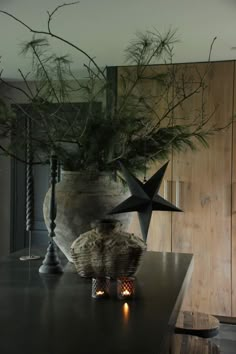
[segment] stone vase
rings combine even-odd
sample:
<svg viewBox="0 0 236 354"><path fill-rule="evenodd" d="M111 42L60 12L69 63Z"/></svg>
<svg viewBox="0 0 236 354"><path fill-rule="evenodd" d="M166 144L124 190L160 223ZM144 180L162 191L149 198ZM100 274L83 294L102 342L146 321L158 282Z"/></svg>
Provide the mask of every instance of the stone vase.
<svg viewBox="0 0 236 354"><path fill-rule="evenodd" d="M56 186L56 198L57 212L55 234L56 232L55 242L60 249L65 255L69 261L73 263L70 251L71 246L74 240L91 228L91 222L98 219L107 218L107 213L113 209L114 207L127 198L129 192L125 190L121 183L113 180L108 174L100 173L102 174L65 171L62 171L62 179ZM49 230L49 216L50 194L50 188L45 197L43 207L43 212L46 226ZM130 214L121 214L116 216L121 222L123 230L127 230L130 219Z"/></svg>

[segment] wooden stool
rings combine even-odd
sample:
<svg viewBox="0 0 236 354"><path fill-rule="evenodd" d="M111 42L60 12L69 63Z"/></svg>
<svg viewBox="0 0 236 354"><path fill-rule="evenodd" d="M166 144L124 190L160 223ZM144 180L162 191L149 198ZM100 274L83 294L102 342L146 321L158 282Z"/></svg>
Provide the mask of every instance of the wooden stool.
<svg viewBox="0 0 236 354"><path fill-rule="evenodd" d="M177 335L173 335L171 351L169 352L172 354L219 354L220 352L219 347L215 344L206 339L197 337L195 336L185 335L175 334Z"/></svg>
<svg viewBox="0 0 236 354"><path fill-rule="evenodd" d="M216 317L206 314L198 312L181 311L178 316L175 328L175 333L184 334L186 334L198 336L204 338L209 338L214 336L218 334L219 328L219 321Z"/></svg>

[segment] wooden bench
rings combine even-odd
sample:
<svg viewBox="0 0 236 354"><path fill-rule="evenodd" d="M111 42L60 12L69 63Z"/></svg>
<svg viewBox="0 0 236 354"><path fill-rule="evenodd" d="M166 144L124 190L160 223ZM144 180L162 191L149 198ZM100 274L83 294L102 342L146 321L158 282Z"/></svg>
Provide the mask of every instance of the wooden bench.
<svg viewBox="0 0 236 354"><path fill-rule="evenodd" d="M219 347L215 344L206 339L194 336L187 335L175 334L173 337L172 341L171 354L217 354L221 353Z"/></svg>
<svg viewBox="0 0 236 354"><path fill-rule="evenodd" d="M198 312L182 311L181 311L178 316L175 328L175 333L193 335L205 338L210 338L218 334L219 328L219 320L215 317L214 316Z"/></svg>

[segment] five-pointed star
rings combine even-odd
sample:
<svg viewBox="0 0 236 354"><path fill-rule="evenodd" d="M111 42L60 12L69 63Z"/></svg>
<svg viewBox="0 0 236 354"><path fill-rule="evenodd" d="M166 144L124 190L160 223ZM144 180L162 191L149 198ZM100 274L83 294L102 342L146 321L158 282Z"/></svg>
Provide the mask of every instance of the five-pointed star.
<svg viewBox="0 0 236 354"><path fill-rule="evenodd" d="M160 188L161 183L168 164L168 162L160 168L145 184L139 180L131 173L126 169L122 163L120 163L122 171L127 183L131 193L131 196L114 208L109 214L113 214L129 212L137 211L138 213L141 230L144 241L146 241L152 213L153 210L170 211L183 211L157 194Z"/></svg>

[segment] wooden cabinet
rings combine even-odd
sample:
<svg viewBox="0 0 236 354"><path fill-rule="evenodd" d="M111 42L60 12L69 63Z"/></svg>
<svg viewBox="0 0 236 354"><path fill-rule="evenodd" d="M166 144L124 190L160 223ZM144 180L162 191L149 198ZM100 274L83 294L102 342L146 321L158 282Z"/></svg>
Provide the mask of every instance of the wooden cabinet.
<svg viewBox="0 0 236 354"><path fill-rule="evenodd" d="M232 267L232 301L231 299L232 307L232 316L236 317L236 123L234 123L232 127L232 181L231 194L232 216L232 247L231 251ZM236 109L236 74L234 69L234 88L233 92L234 96L234 107L233 112L235 115ZM235 61L234 64L235 66Z"/></svg>
<svg viewBox="0 0 236 354"><path fill-rule="evenodd" d="M171 252L171 245L172 239L171 234L172 224L171 220L172 216L170 212L153 212L152 218L150 224L147 242L147 247L148 251ZM142 238L140 227L137 215L137 213L134 213L130 227L129 231L134 233ZM165 174L165 180L169 185L169 196L171 195L170 191L171 185L171 179L172 165L170 161ZM161 166L161 163L155 163L152 168L148 173L147 178L151 177ZM164 183L162 183L159 193L164 197Z"/></svg>
<svg viewBox="0 0 236 354"><path fill-rule="evenodd" d="M172 213L172 252L189 252L194 254L194 271L191 286L185 300L184 308L220 315L231 316L231 198L232 144L232 126L224 132L220 132L209 139L209 149L200 148L197 152L189 151L181 155L173 155L173 180L180 179L182 189L181 202L184 214ZM214 124L226 125L232 116L233 102L233 94L232 96L234 66L233 62L213 63L208 76L207 105L206 109L210 112L218 105L214 118ZM205 64L199 64L199 70Z"/></svg>
<svg viewBox="0 0 236 354"><path fill-rule="evenodd" d="M171 252L171 231L172 227L171 218L171 213L165 212L160 213L155 213L156 215L151 220L147 242L147 248L151 251L166 251ZM153 120L159 115L159 116L168 109L166 98L162 93L163 87L160 80L150 80L149 77L158 77L158 75L165 73L170 67L166 65L159 66L149 66L144 75L147 79L143 79L141 89L137 86L134 93L141 98L147 99L149 97L158 97L158 110L157 114L153 113ZM123 93L123 89L128 91L127 86L123 84L122 78L127 76L134 81L137 74L136 66L130 67L119 67L117 71L117 91L118 99ZM129 231L133 232L142 238L137 214L135 212L133 218ZM172 161L170 160L165 175L165 179L168 186L168 193L170 199L171 197L171 189ZM147 171L147 179L149 179L164 163L157 162L152 165L152 168ZM159 193L164 197L164 187L162 183ZM165 89L165 93L171 94L172 88ZM165 126L166 121L161 122L161 126ZM141 181L145 177L141 175L139 177Z"/></svg>
<svg viewBox="0 0 236 354"><path fill-rule="evenodd" d="M148 239L148 250L190 253L194 253L194 270L191 285L185 298L184 309L194 310L226 316L236 316L236 159L236 125L229 127L226 131L217 133L209 139L209 148L199 147L198 151L194 152L188 151L184 153L173 155L165 178L171 187L170 200L174 202L176 183L180 185L180 206L184 209L183 213L154 212L152 218ZM212 63L207 75L207 104L205 108L209 114L217 108L213 117L214 124L225 125L231 118L236 109L235 62L231 61ZM199 104L195 96L184 108L186 114ZM139 227L136 218L130 228L135 232L139 232ZM196 65L200 72L205 69L206 63L200 63ZM163 186L159 194L163 194Z"/></svg>

